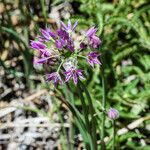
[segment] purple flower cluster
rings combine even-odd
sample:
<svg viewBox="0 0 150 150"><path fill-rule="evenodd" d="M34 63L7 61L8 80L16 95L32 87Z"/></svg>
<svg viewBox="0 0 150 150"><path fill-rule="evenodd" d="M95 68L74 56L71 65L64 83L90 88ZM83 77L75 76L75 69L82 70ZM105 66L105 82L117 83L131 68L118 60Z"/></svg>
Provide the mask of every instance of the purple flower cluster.
<svg viewBox="0 0 150 150"><path fill-rule="evenodd" d="M67 26L64 22L60 21L60 28L55 31L55 32L50 29L51 28L42 29L40 30L41 34L34 40L30 43L32 49L36 50L37 52L35 56L34 57L34 66L42 65L47 64L46 66L50 66L51 69L52 65L55 69L56 70L47 75L47 81L54 81L54 85L57 86L58 82L62 84L63 82L62 78L65 77L65 82L69 82L72 78L75 85L78 83L78 78L83 79L84 79L83 72L83 70L79 69L78 64L80 58L84 58L89 64L93 69L95 64L101 65L101 64L98 58L99 56L98 52L96 52L96 49L100 46L101 42L101 41L96 35L96 33L97 29L93 27L88 30L84 35L80 35L82 37L80 41L77 41L79 36L75 30L78 24L76 21L73 25L69 19ZM88 52L86 57L81 54L86 53L86 50L90 50L91 48L92 50L93 51Z"/></svg>

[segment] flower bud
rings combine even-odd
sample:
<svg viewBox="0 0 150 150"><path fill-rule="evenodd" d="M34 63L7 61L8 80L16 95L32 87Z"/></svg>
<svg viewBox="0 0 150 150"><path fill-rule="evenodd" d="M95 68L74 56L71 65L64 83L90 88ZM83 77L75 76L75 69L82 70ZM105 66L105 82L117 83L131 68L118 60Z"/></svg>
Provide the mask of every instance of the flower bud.
<svg viewBox="0 0 150 150"><path fill-rule="evenodd" d="M110 119L114 119L113 120L118 118L119 117L119 113L116 109L112 108L110 108L108 112L108 116Z"/></svg>

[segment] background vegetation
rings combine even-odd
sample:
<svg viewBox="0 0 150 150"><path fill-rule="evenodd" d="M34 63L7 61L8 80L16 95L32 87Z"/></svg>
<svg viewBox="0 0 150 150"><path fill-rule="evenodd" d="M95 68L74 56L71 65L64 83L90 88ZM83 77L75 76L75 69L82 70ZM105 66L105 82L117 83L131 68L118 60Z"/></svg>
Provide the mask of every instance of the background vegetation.
<svg viewBox="0 0 150 150"><path fill-rule="evenodd" d="M45 84L42 67L36 70L32 67L33 57L33 52L30 48L29 43L38 33L39 28L43 28L49 26L55 29L60 20L66 20L70 17L72 21L79 20L78 30L85 30L90 26L96 26L98 29L98 34L103 42L98 52L103 53L104 60L103 65L105 71L107 98L107 109L111 106L115 108L120 112L120 116L117 122L117 145L118 149L146 150L150 149L150 120L150 70L150 2L147 0L68 0L55 0L51 1L47 0L29 0L25 1L21 0L3 0L0 3L0 90L0 117L1 121L0 126L0 149L8 149L14 146L21 149L33 148L50 149L79 149L83 146L81 137L77 128L74 123L72 115L66 106L63 102L67 99L71 101L80 109L81 107L78 96L74 96L71 91L76 95L76 90L71 83L68 87L59 87L59 90L54 90L52 84ZM96 112L96 117L99 117L99 125L101 121L102 82L101 81L101 70L97 67L92 71L87 65L82 63L87 79L85 83L92 96ZM107 118L106 123L107 132L106 135L107 149L110 149L111 143L111 122ZM15 132L18 130L18 120L22 131ZM31 123L34 124L34 120L37 126L32 127ZM120 129L128 128L126 132ZM50 122L45 119L50 117ZM16 132L16 136L11 134ZM27 136L31 139L27 141ZM100 139L96 142L100 143ZM98 132L98 138L100 133Z"/></svg>

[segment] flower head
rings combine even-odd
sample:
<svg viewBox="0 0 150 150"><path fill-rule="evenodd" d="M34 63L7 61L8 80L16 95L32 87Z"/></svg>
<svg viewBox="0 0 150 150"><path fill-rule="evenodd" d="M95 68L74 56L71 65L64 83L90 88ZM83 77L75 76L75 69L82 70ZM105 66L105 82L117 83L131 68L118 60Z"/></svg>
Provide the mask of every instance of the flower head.
<svg viewBox="0 0 150 150"><path fill-rule="evenodd" d="M116 109L112 108L110 108L108 112L108 116L110 119L114 119L113 120L118 118L119 117L119 113Z"/></svg>
<svg viewBox="0 0 150 150"><path fill-rule="evenodd" d="M89 29L86 33L86 35L88 39L89 43L94 49L99 48L97 47L101 44L101 40L95 35L97 30L98 29L96 29L93 27Z"/></svg>
<svg viewBox="0 0 150 150"><path fill-rule="evenodd" d="M73 31L77 26L78 22L75 22L73 26L72 25L71 21L69 19L68 21L68 25L65 25L65 23L61 21L61 25L62 29L68 32L69 33Z"/></svg>
<svg viewBox="0 0 150 150"><path fill-rule="evenodd" d="M31 48L36 50L39 51L41 56L44 55L42 56L48 57L50 54L50 52L47 47L43 42L37 41L31 41Z"/></svg>
<svg viewBox="0 0 150 150"><path fill-rule="evenodd" d="M62 85L63 82L60 76L57 72L54 72L50 74L47 74L47 81L52 81L53 79L55 87L56 87L59 81Z"/></svg>
<svg viewBox="0 0 150 150"><path fill-rule="evenodd" d="M86 33L86 36L89 38L93 36L93 34L94 36L97 30L95 27L91 27Z"/></svg>
<svg viewBox="0 0 150 150"><path fill-rule="evenodd" d="M101 43L101 41L97 36L93 35L93 36L89 38L89 42L91 43L89 43L94 49L98 48L98 47Z"/></svg>
<svg viewBox="0 0 150 150"><path fill-rule="evenodd" d="M43 43L39 41L31 41L31 48L34 49L38 50L42 50L46 48L46 45Z"/></svg>
<svg viewBox="0 0 150 150"><path fill-rule="evenodd" d="M96 52L89 52L87 57L87 61L94 69L94 64L96 64L100 65L101 63L98 59L99 54Z"/></svg>
<svg viewBox="0 0 150 150"><path fill-rule="evenodd" d="M57 48L60 49L62 49L65 45L66 47L66 48L70 50L72 53L74 50L74 43L72 39L71 40L71 36L70 38L69 35L65 30L59 29L57 31L57 36L58 34L59 38L56 42L57 43L55 43Z"/></svg>
<svg viewBox="0 0 150 150"><path fill-rule="evenodd" d="M88 53L87 57L83 56L90 48L95 49L100 45L101 41L96 35L97 28L93 27L91 28L82 36L81 32L78 33L74 31L77 26L78 23L76 21L73 25L69 19L67 25L63 22L61 22L61 27L57 29L57 30L53 32L50 28L42 29L40 29L40 35L38 35L34 41L31 41L31 48L36 50L37 52L34 57L33 65L37 68L38 68L38 66L42 67L46 67L46 70L48 70L50 66L52 70L56 70L54 72L47 75L47 81L54 81L55 88L58 83L58 82L62 83L62 81L61 77L64 76L65 78L65 82L68 82L72 78L75 85L78 83L78 79L84 79L83 72L80 68L79 70L77 64L80 59L81 58L87 61L93 68L95 64L101 64L99 60L98 59L99 54L98 53L94 51L88 52ZM64 71L65 68L65 71L62 75L58 73ZM82 53L83 51L82 50L84 49L84 53ZM79 39L78 37L79 34Z"/></svg>
<svg viewBox="0 0 150 150"><path fill-rule="evenodd" d="M59 55L55 52L46 48L44 49L36 49L40 52L34 59L34 64L38 65L36 64L42 64L46 63L50 64L54 64L55 60L58 59Z"/></svg>
<svg viewBox="0 0 150 150"><path fill-rule="evenodd" d="M43 36L46 40L50 40L52 38L56 38L56 34L53 32L48 28L47 29L43 30L45 29L41 29L41 32Z"/></svg>
<svg viewBox="0 0 150 150"><path fill-rule="evenodd" d="M75 85L77 85L78 80L78 76L80 79L84 79L84 77L82 73L83 71L79 69L78 70L74 67L72 67L67 71L63 73L66 75L65 82L67 82L72 78L74 82Z"/></svg>

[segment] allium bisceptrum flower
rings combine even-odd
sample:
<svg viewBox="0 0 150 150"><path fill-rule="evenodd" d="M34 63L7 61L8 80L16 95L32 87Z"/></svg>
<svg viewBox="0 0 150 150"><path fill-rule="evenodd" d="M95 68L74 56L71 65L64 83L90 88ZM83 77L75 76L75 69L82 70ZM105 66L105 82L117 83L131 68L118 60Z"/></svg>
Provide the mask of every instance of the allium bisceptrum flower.
<svg viewBox="0 0 150 150"><path fill-rule="evenodd" d="M84 77L82 73L83 71L79 69L74 68L76 67L72 67L67 71L63 73L66 75L65 82L67 82L72 78L74 82L75 85L77 85L78 80L78 76L80 79L84 79Z"/></svg>
<svg viewBox="0 0 150 150"><path fill-rule="evenodd" d="M66 47L68 49L72 52L74 51L74 45L73 41L69 35L70 34L66 31L62 29L58 29L57 32L58 37L59 37L57 41L56 39L56 44L55 42L56 48L61 49Z"/></svg>
<svg viewBox="0 0 150 150"><path fill-rule="evenodd" d="M52 81L53 79L55 87L56 87L59 81L62 85L63 82L60 76L57 72L54 72L50 74L47 74L47 81Z"/></svg>
<svg viewBox="0 0 150 150"><path fill-rule="evenodd" d="M55 58L55 59L58 58L58 54L54 51L48 49L46 45L41 42L37 41L31 41L31 46L34 50L35 49L40 52L38 56L37 56L35 60L37 61L33 61L35 62L33 63L42 64L46 62L50 64L51 61Z"/></svg>
<svg viewBox="0 0 150 150"><path fill-rule="evenodd" d="M92 27L86 32L86 36L89 38L95 35L96 31L98 30L94 28L96 27Z"/></svg>
<svg viewBox="0 0 150 150"><path fill-rule="evenodd" d="M68 25L65 25L61 20L61 25L62 29L63 29L69 33L71 32L77 27L78 23L79 22L75 22L73 26L72 25L71 21L69 19L68 21Z"/></svg>
<svg viewBox="0 0 150 150"><path fill-rule="evenodd" d="M116 109L112 108L110 108L108 112L108 116L110 119L114 119L113 120L118 118L119 117L119 113Z"/></svg>
<svg viewBox="0 0 150 150"><path fill-rule="evenodd" d="M86 36L88 37L89 43L94 49L98 48L98 47L101 43L101 41L95 34L97 30L98 29L96 29L93 27L91 28L87 31Z"/></svg>
<svg viewBox="0 0 150 150"><path fill-rule="evenodd" d="M31 41L31 48L41 51L45 49L46 47L47 46L43 43L39 41Z"/></svg>
<svg viewBox="0 0 150 150"><path fill-rule="evenodd" d="M48 28L47 29L43 30L45 29L41 29L41 32L44 38L48 41L52 38L56 39L54 38L56 38L56 34L53 32Z"/></svg>
<svg viewBox="0 0 150 150"><path fill-rule="evenodd" d="M99 54L96 52L89 52L87 57L87 61L93 68L95 63L96 64L101 65L100 61L98 59Z"/></svg>
<svg viewBox="0 0 150 150"><path fill-rule="evenodd" d="M41 35L40 35L33 41L31 41L31 48L36 50L39 53L35 55L34 64L36 67L39 63L40 65L45 64L51 68L53 66L52 70L54 70L54 71L47 74L47 81L54 81L54 83L55 87L58 83L58 82L62 83L62 79L61 76L65 76L65 82L67 82L71 79L73 79L75 85L77 84L78 80L78 78L83 79L84 79L83 74L83 70L79 69L78 63L80 60L80 58L85 59L93 68L95 63L96 64L101 64L99 60L98 59L99 54L95 50L97 48L98 48L101 42L99 38L96 35L96 33L97 29L93 27L88 30L85 34L79 36L83 38L78 41L78 36L75 30L77 26L78 23L76 22L72 25L71 21L69 20L67 26L65 23L61 22L61 27L56 30L57 31L53 31L49 28L39 30L41 31ZM83 56L82 53L83 51L84 53L91 48L95 48L94 49L94 51L89 51L91 52L87 53L87 57Z"/></svg>

